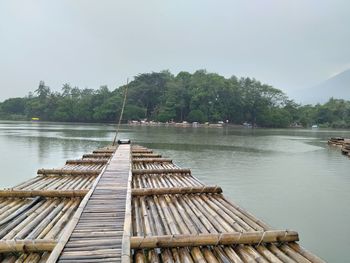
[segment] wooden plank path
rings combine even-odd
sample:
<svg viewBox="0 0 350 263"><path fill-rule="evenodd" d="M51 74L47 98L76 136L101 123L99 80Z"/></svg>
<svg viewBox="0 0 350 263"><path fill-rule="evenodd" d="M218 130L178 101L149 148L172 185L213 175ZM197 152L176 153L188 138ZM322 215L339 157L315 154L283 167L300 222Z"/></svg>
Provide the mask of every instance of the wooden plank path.
<svg viewBox="0 0 350 263"><path fill-rule="evenodd" d="M120 145L112 157L109 163L96 184L91 195L88 199L79 219L79 220L69 238L62 251L57 262L121 262L122 252L124 225L127 193L130 173L130 145Z"/></svg>

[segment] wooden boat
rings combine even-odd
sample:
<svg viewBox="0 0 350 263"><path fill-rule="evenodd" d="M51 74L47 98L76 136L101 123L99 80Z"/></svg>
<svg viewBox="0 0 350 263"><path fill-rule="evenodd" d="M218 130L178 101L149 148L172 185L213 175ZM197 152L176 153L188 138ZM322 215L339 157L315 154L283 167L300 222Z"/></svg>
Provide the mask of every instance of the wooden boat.
<svg viewBox="0 0 350 263"><path fill-rule="evenodd" d="M122 144L117 147L111 146L96 150L91 154L84 155L82 159L70 160L60 169L40 169L37 176L12 188L0 191L0 262L7 262L164 262L317 262L325 262L300 246L298 233L290 230L278 230L274 229L234 203L226 199L219 186L207 186L194 177L189 169L179 168L171 159L165 158L149 149L137 145Z"/></svg>

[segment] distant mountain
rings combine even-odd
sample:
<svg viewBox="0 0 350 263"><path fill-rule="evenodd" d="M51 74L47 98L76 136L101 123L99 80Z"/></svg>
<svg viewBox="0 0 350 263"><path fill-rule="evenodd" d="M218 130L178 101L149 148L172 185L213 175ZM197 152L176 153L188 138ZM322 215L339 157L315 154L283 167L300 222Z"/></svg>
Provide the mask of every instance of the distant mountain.
<svg viewBox="0 0 350 263"><path fill-rule="evenodd" d="M294 99L298 102L305 104L309 104L324 103L328 101L331 96L335 98L340 99L350 100L350 68L349 70L344 71L325 81L311 88L304 89L290 94L290 97Z"/></svg>

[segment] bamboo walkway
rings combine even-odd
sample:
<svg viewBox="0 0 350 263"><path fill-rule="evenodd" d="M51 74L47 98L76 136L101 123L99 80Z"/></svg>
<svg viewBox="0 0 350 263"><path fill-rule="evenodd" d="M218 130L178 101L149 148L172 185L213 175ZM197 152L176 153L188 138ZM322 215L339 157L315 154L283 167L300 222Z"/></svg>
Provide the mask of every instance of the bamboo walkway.
<svg viewBox="0 0 350 263"><path fill-rule="evenodd" d="M82 202L82 211L75 227L67 231L72 230L69 236L69 239L61 252L59 246L56 251L53 251L51 260L56 261L56 255L59 255L58 262L120 262L122 254L122 243L124 231L125 211L126 205L127 191L129 187L130 167L130 145L120 145L112 157L106 168L102 173L91 190L91 195L86 196L86 202ZM63 239L63 244L67 241Z"/></svg>
<svg viewBox="0 0 350 263"><path fill-rule="evenodd" d="M38 169L38 176L13 188L0 191L0 262L101 262L146 263L151 262L184 263L269 262L298 262L307 263L324 261L307 251L298 244L299 237L297 232L288 230L275 230L234 203L225 198L220 187L205 185L191 174L191 170L182 168L173 163L171 159L165 158L149 149L139 146L121 145L117 147L106 147L84 155L82 159L68 160L64 166L59 169Z"/></svg>

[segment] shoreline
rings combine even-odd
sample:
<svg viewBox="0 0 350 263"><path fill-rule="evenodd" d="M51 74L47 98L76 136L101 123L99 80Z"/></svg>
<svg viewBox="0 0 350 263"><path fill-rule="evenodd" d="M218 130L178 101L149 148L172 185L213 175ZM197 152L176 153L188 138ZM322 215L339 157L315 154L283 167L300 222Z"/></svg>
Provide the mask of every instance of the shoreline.
<svg viewBox="0 0 350 263"><path fill-rule="evenodd" d="M315 128L309 127L264 127L260 126L256 127L246 126L242 124L237 124L225 123L221 124L215 123L203 123L205 124L198 123L194 125L191 123L176 123L148 122L142 123L140 122L136 123L132 123L122 123L121 125L125 127L164 127L187 128L226 128L245 129L249 130L250 129L254 130L255 129L260 129L279 130L283 129L290 130L309 130L318 131L337 130L346 131L350 130L350 128L344 128L322 127ZM44 121L20 120L16 120L0 119L0 122L5 123L5 122L14 123L20 123L47 124L77 125L101 125L114 126L118 124L111 122L71 122L49 121Z"/></svg>

